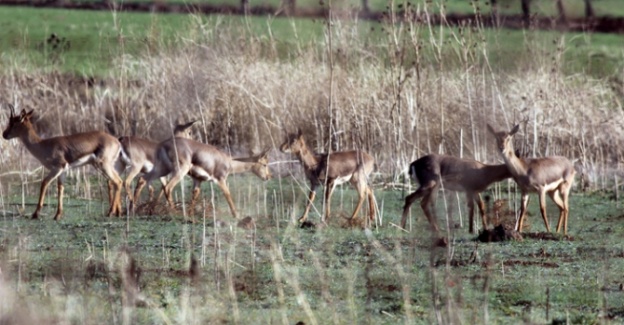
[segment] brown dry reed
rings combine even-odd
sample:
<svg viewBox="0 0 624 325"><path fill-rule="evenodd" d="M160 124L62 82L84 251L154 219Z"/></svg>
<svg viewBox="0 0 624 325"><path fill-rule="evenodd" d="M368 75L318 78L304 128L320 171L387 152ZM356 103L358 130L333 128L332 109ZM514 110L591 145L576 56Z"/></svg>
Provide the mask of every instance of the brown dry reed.
<svg viewBox="0 0 624 325"><path fill-rule="evenodd" d="M202 29L215 29L207 36L197 36L180 47L153 56L132 58L122 57L110 77L98 79L37 71L26 71L17 66L10 67L0 78L0 98L22 109L35 109L39 117L38 128L44 137L93 130L106 130L118 136L132 134L158 140L170 136L171 125L177 120L199 120L198 135L201 140L237 153L279 145L286 131L301 128L310 140L312 146L321 151L360 148L377 158L378 172L390 175L400 174L413 159L428 153L437 152L489 161L500 160L491 146L493 141L484 129L487 122L502 129L525 120L517 146L529 156L562 155L575 160L597 181L600 174L613 172L622 159L623 117L618 97L606 80L596 80L583 75L565 75L550 66L556 64L548 60L536 60L534 65L512 71L499 69L487 59L488 44L476 42L479 34L447 29L446 44L439 44L439 35L425 30L426 25L385 25L386 38L381 38L376 46L371 46L365 36L353 31L355 23L339 21L327 32L333 34L332 47L328 52L325 44L298 44L285 54L270 49L279 41L245 35L237 37L236 31L198 21ZM2 141L2 166L15 166L21 151L21 144ZM470 53L461 53L460 48L471 44L479 48ZM438 54L458 50L456 57ZM6 124L7 114L0 114L0 124Z"/></svg>

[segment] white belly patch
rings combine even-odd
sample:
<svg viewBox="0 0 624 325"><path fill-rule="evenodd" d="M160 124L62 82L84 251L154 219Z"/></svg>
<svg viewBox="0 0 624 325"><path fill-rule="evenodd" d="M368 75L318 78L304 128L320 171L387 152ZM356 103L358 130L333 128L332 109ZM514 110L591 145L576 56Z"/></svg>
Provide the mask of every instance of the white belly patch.
<svg viewBox="0 0 624 325"><path fill-rule="evenodd" d="M89 163L97 158L94 154L90 154L82 157L69 164L69 167L72 168L82 166L88 163Z"/></svg>
<svg viewBox="0 0 624 325"><path fill-rule="evenodd" d="M150 161L146 161L143 165L142 172L145 173L150 173L154 168L154 164Z"/></svg>
<svg viewBox="0 0 624 325"><path fill-rule="evenodd" d="M334 182L335 185L340 185L345 183L351 180L351 179L353 175L351 174L346 176L336 178Z"/></svg>

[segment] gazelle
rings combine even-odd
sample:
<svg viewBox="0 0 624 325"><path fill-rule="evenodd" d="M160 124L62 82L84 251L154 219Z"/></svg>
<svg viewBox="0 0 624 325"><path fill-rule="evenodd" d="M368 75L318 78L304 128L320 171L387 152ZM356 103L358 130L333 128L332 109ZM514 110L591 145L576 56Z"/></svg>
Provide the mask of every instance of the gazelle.
<svg viewBox="0 0 624 325"><path fill-rule="evenodd" d="M322 219L325 224L330 215L330 204L331 196L336 186L348 182L354 186L358 193L358 201L350 219L356 217L366 197L368 198L369 208L369 221L373 221L375 216L374 197L373 191L368 185L368 177L375 168L375 159L367 153L359 150L352 151L334 152L330 154L314 154L307 146L300 129L297 134L289 134L280 148L282 152L295 154L303 166L306 177L310 183L310 191L304 214L299 218L299 222L304 222L307 218L310 209L316 195L315 189L320 185L326 184L325 193L325 214Z"/></svg>
<svg viewBox="0 0 624 325"><path fill-rule="evenodd" d="M445 155L430 154L420 158L410 164L409 173L411 177L417 179L420 185L416 191L406 197L401 220L401 227L405 229L410 207L417 199L422 198L421 207L433 230L439 231L437 219L433 210L439 188L452 191L465 192L469 213L469 232L474 234L474 203L476 202L481 215L483 228L487 229L487 218L485 210L485 205L479 193L483 191L491 184L509 178L511 174L505 164L499 165L487 165L477 161L468 159L463 159Z"/></svg>
<svg viewBox="0 0 624 325"><path fill-rule="evenodd" d="M125 136L119 138L122 148L122 154L116 166L119 173L130 166L130 169L123 183L131 206L135 206L139 200L140 194L146 183L145 179L140 177L138 181L133 196L131 193L130 185L135 177L141 174L150 173L160 161L157 158L157 151L159 147L159 143L138 137L132 136ZM174 137L191 138L191 126L197 121L193 121L185 124L176 125L173 133ZM151 201L153 195L153 189L151 185L149 186L149 196ZM165 184L164 179L161 178L161 183Z"/></svg>
<svg viewBox="0 0 624 325"><path fill-rule="evenodd" d="M558 233L563 226L563 233L567 235L567 225L569 210L569 193L574 181L575 172L574 165L565 157L556 156L528 159L521 159L515 156L512 138L519 130L518 124L509 132L503 131L497 132L488 124L488 131L494 135L499 150L512 176L521 190L522 201L520 215L516 230L521 233L529 199L529 193L536 191L539 195L539 202L541 214L547 231L551 232L547 218L545 198L547 193L558 207L560 212L557 228Z"/></svg>
<svg viewBox="0 0 624 325"><path fill-rule="evenodd" d="M62 217L63 209L63 184L65 173L68 169L88 164L92 165L103 172L112 183L112 191L109 198L110 205L109 216L115 214L119 216L121 212L121 193L122 181L115 169L114 164L121 152L121 145L115 137L107 133L97 131L43 139L35 131L31 120L33 116L34 110L27 112L23 109L19 116L15 116L14 106L10 106L11 111L8 125L2 134L5 139L19 138L31 154L36 158L50 171L44 178L41 184L40 193L37 207L32 216L33 220L38 218L49 183L57 178L58 196L58 208L53 220L58 220Z"/></svg>
<svg viewBox="0 0 624 325"><path fill-rule="evenodd" d="M268 150L261 155L248 159L251 161L240 161L233 158L211 145L205 144L187 138L173 138L161 143L158 152L158 158L163 162L162 166L145 175L146 181L171 174L171 177L163 189L170 207L174 205L172 197L172 193L174 188L187 173L195 180L191 205L196 201L199 194L199 184L203 181L213 180L222 190L230 208L233 218L237 217L236 209L227 184L227 178L229 174L251 171L261 179L268 180L271 176L268 166Z"/></svg>

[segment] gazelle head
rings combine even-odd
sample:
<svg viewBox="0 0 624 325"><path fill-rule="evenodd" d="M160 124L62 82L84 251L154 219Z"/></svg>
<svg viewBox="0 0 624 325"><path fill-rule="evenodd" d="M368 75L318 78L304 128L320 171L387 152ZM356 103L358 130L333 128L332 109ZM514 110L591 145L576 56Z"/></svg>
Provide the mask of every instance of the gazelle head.
<svg viewBox="0 0 624 325"><path fill-rule="evenodd" d="M174 137L191 139L192 138L191 133L191 126L195 124L198 121L194 120L196 121L192 121L185 124L179 124L175 126L174 131Z"/></svg>
<svg viewBox="0 0 624 325"><path fill-rule="evenodd" d="M488 123L487 127L489 132L493 134L497 143L498 149L504 154L515 155L513 147L513 136L519 131L520 125L518 124L513 127L511 131L508 132L504 131L495 131Z"/></svg>
<svg viewBox="0 0 624 325"><path fill-rule="evenodd" d="M32 127L31 119L35 110L28 111L22 110L19 116L15 115L15 110L13 106L9 104L10 110L10 117L6 128L3 133L3 136L6 140L18 137L22 134L27 133Z"/></svg>
<svg viewBox="0 0 624 325"><path fill-rule="evenodd" d="M302 131L299 129L297 133L289 134L286 136L286 140L284 142L280 147L280 150L285 153L299 154L306 146L303 136Z"/></svg>
<svg viewBox="0 0 624 325"><path fill-rule="evenodd" d="M268 155L270 148L269 148L259 155L253 157L254 164L252 168L252 172L260 178L264 180L269 180L272 176L270 170L268 166L269 162Z"/></svg>

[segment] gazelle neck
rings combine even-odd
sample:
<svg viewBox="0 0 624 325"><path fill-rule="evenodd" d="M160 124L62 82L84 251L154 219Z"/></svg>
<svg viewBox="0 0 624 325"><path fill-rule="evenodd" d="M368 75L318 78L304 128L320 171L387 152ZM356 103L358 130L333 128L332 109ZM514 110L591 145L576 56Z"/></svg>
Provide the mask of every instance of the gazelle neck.
<svg viewBox="0 0 624 325"><path fill-rule="evenodd" d="M507 164L501 164L497 165L486 165L484 168L485 171L487 176L493 181L491 182L497 182L505 179L511 177L511 173Z"/></svg>
<svg viewBox="0 0 624 325"><path fill-rule="evenodd" d="M299 151L297 156L304 167L309 170L313 170L316 169L319 163L317 157L310 151L305 143Z"/></svg>
<svg viewBox="0 0 624 325"><path fill-rule="evenodd" d="M515 155L515 151L512 145L508 147L504 148L501 152L506 165L509 171L513 175L519 175L526 174L526 167L523 161Z"/></svg>
<svg viewBox="0 0 624 325"><path fill-rule="evenodd" d="M42 141L41 137L37 134L32 126L30 126L24 131L26 132L21 132L18 137L27 148L29 151L33 152L34 148L35 150L41 142Z"/></svg>
<svg viewBox="0 0 624 325"><path fill-rule="evenodd" d="M234 174L243 173L248 171L252 169L255 163L253 162L241 161L232 159L231 164L230 174Z"/></svg>

